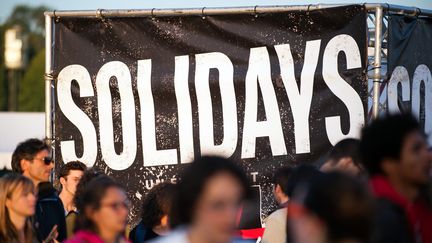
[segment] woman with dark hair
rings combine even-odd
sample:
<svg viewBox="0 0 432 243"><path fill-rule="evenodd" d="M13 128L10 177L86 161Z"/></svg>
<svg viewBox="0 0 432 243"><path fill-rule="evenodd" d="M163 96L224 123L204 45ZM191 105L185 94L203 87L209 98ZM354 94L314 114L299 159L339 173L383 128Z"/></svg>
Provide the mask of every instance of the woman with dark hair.
<svg viewBox="0 0 432 243"><path fill-rule="evenodd" d="M170 217L170 223L173 228L176 228L174 232L167 236L154 241L160 243L171 242L182 243L221 242L231 242L236 227L236 223L239 209L243 201L249 194L249 185L247 177L241 169L232 162L226 159L217 157L203 157L196 160L185 168L180 178L177 188Z"/></svg>
<svg viewBox="0 0 432 243"><path fill-rule="evenodd" d="M76 200L76 205L79 212L76 217L75 228L75 234L71 240L65 241L68 243L80 243L84 242L101 243L113 243L128 242L124 237L124 232L126 227L130 204L123 188L117 183L109 177L104 175L99 175L87 184L80 195L80 200Z"/></svg>
<svg viewBox="0 0 432 243"><path fill-rule="evenodd" d="M363 184L352 177L335 172L319 175L306 183L299 184L296 188L292 200L288 207L289 242L298 243L361 243L370 242L373 222L373 201L367 190Z"/></svg>
<svg viewBox="0 0 432 243"><path fill-rule="evenodd" d="M98 170L94 168L93 168L86 170L81 178L78 183L77 186L74 197L74 203L75 205L82 202L79 201L81 201L83 197L82 194L84 193L85 189L90 182L90 181L101 176L105 176L103 173Z"/></svg>
<svg viewBox="0 0 432 243"><path fill-rule="evenodd" d="M35 187L31 180L21 175L12 173L0 178L0 242L17 243L33 243L38 241L34 233L32 224L31 224L30 219L35 213L36 198Z"/></svg>
<svg viewBox="0 0 432 243"><path fill-rule="evenodd" d="M169 182L162 182L151 189L147 194L143 202L142 209L142 219L140 223L130 232L129 236L131 241L135 243L141 243L155 238L161 235L167 235L170 229L169 224L169 217L168 217L172 204L173 198L175 191L175 185Z"/></svg>

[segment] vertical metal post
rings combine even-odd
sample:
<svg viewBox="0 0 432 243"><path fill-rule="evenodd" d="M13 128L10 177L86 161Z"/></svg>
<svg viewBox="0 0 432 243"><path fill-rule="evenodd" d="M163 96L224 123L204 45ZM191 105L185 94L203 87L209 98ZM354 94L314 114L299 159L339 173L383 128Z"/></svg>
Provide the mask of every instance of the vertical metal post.
<svg viewBox="0 0 432 243"><path fill-rule="evenodd" d="M377 6L375 12L375 36L374 59L374 63L373 92L373 106L372 115L373 119L377 118L379 114L379 101L380 95L381 73L381 51L382 35L383 13L383 6Z"/></svg>
<svg viewBox="0 0 432 243"><path fill-rule="evenodd" d="M18 83L20 80L19 74L19 70L13 69L8 69L7 71L8 95L8 111L18 111Z"/></svg>
<svg viewBox="0 0 432 243"><path fill-rule="evenodd" d="M53 77L52 74L52 19L49 15L45 15L45 138L47 143L51 146L52 138L52 100L51 85Z"/></svg>

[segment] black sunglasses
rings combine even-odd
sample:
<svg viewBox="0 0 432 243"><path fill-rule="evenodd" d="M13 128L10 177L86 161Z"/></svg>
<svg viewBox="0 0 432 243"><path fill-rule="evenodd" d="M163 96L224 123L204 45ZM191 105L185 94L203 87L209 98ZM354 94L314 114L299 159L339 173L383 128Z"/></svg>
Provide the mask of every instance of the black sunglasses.
<svg viewBox="0 0 432 243"><path fill-rule="evenodd" d="M46 157L42 158L33 158L33 160L39 160L43 161L45 165L49 165L54 162L52 158L50 157Z"/></svg>

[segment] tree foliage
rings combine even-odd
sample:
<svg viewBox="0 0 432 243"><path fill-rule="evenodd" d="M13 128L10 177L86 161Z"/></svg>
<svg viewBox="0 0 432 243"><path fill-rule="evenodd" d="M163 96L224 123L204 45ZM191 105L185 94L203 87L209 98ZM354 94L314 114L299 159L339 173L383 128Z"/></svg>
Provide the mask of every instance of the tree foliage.
<svg viewBox="0 0 432 243"><path fill-rule="evenodd" d="M19 89L18 102L19 111L42 111L44 108L44 78L45 50L42 48L32 60L27 69L22 80L19 85Z"/></svg>
<svg viewBox="0 0 432 243"><path fill-rule="evenodd" d="M4 36L5 30L17 25L20 26L24 34L27 38L27 48L26 53L28 57L29 63L24 71L23 78L19 81L18 108L21 111L43 111L44 105L44 84L43 80L44 70L44 20L45 20L43 12L49 9L45 6L39 6L35 7L26 5L17 5L12 12L3 25L0 25L0 53L0 110L7 110L7 98L8 94L7 87L7 77L4 62Z"/></svg>
<svg viewBox="0 0 432 243"><path fill-rule="evenodd" d="M45 6L41 6L33 7L25 5L17 5L14 9L11 14L6 21L5 24L6 27L10 27L16 25L21 26L26 33L34 33L42 35L44 32L44 13L48 8Z"/></svg>
<svg viewBox="0 0 432 243"><path fill-rule="evenodd" d="M6 110L7 108L7 95L6 72L4 64L4 30L5 30L4 26L0 26L0 44L1 42L0 49L0 111L2 110Z"/></svg>

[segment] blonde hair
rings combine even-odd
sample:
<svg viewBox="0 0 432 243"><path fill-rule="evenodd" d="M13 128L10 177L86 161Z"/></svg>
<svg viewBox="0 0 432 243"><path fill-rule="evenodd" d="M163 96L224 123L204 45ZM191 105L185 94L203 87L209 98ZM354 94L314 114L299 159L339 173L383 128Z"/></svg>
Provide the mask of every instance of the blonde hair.
<svg viewBox="0 0 432 243"><path fill-rule="evenodd" d="M11 221L8 208L6 206L6 200L12 197L13 193L21 189L23 195L27 195L29 193L35 193L35 187L31 180L19 174L12 173L0 178L0 242L19 242L17 230ZM27 243L33 242L33 237L34 237L32 224L28 218L24 230Z"/></svg>

